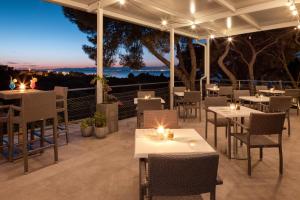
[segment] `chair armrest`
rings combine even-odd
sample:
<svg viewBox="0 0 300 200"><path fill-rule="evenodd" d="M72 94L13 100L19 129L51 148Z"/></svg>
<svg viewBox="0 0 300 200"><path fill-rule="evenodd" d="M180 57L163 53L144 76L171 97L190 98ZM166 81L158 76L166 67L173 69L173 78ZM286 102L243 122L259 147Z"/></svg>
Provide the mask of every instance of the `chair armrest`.
<svg viewBox="0 0 300 200"><path fill-rule="evenodd" d="M10 105L0 105L0 109L9 109L10 107Z"/></svg>
<svg viewBox="0 0 300 200"><path fill-rule="evenodd" d="M21 107L15 106L16 105L12 105L10 106L13 111L21 111Z"/></svg>
<svg viewBox="0 0 300 200"><path fill-rule="evenodd" d="M216 185L222 185L223 183L223 182L222 178L218 175L217 174Z"/></svg>
<svg viewBox="0 0 300 200"><path fill-rule="evenodd" d="M236 120L232 120L232 122L243 128L247 130L249 130L249 127L248 127L240 122Z"/></svg>

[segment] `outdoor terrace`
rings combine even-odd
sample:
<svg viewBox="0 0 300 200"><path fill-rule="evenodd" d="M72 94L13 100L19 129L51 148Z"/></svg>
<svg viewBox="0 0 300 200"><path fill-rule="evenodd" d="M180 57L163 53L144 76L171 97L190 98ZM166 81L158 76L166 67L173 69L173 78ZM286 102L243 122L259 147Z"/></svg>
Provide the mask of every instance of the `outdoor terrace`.
<svg viewBox="0 0 300 200"><path fill-rule="evenodd" d="M46 150L44 154L29 159L30 173L23 176L23 164L22 159L13 163L4 161L0 166L0 195L6 199L38 200L54 199L58 200L79 199L105 199L120 200L129 199L133 200L139 198L138 181L139 174L138 167L138 160L134 158L134 134L136 127L136 117L119 121L119 132L108 135L105 139L100 140L93 137L85 138L81 137L79 122L73 121L70 125L70 144L59 146L59 162L53 165L53 156L52 150ZM225 137L224 130L220 128L218 136L219 141L217 151L220 155L219 174L225 183L217 188L217 199L222 200L252 199L261 200L274 199L297 199L300 194L298 187L300 178L299 165L300 137L298 133L300 129L299 117L293 109L291 115L292 134L289 138L284 130L283 140L284 172L281 177L278 172L278 154L276 149L265 149L263 161L259 161L258 150L252 150L253 170L251 178L246 174L247 162L243 160L229 160L224 153L227 143ZM190 119L184 122L180 119L180 128L195 128L202 137L204 137L204 121ZM209 125L208 134L208 143L213 146L213 128ZM178 198L159 198L163 199L200 199L197 197ZM240 149L241 155L245 155L245 146ZM61 137L59 142L64 144L64 137ZM203 199L209 199L209 195L203 195Z"/></svg>

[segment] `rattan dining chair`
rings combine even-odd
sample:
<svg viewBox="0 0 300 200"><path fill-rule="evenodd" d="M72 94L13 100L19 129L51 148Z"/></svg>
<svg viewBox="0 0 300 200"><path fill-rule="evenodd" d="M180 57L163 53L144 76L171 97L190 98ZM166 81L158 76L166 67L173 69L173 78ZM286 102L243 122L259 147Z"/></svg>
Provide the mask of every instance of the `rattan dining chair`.
<svg viewBox="0 0 300 200"><path fill-rule="evenodd" d="M183 196L200 195L204 193L210 193L210 200L216 200L216 186L223 183L218 177L218 171L219 155L215 153L210 154L201 154L179 155L172 155L150 154L148 157L148 168L144 169L146 165L140 165L144 168L140 170L145 172L145 177L142 177L140 181L141 186L140 197L141 200L145 198L151 199L156 196Z"/></svg>
<svg viewBox="0 0 300 200"><path fill-rule="evenodd" d="M220 96L224 96L227 97L227 100L232 101L233 95L233 86L221 86L219 87L219 91L218 95Z"/></svg>
<svg viewBox="0 0 300 200"><path fill-rule="evenodd" d="M256 85L255 87L256 93L260 93L260 90L268 90L268 86L262 85Z"/></svg>
<svg viewBox="0 0 300 200"><path fill-rule="evenodd" d="M297 115L299 115L300 103L300 89L286 89L285 92L285 96L290 96L292 97L291 108L296 108L297 110Z"/></svg>
<svg viewBox="0 0 300 200"><path fill-rule="evenodd" d="M179 107L179 115L182 107L184 113L183 117L185 121L190 115L192 115L192 114L194 110L195 115L194 115L197 119L198 115L198 110L199 112L199 119L201 122L201 92L199 91L192 91L188 92L184 92L184 96L182 102L180 102Z"/></svg>
<svg viewBox="0 0 300 200"><path fill-rule="evenodd" d="M9 122L9 116L10 106L8 105L0 105L0 152L2 155L4 148L8 147L7 148L9 153L10 152L12 148L9 144L9 127L10 129ZM8 137L8 145L5 145L4 142L4 136L7 135ZM10 158L9 160L11 160Z"/></svg>
<svg viewBox="0 0 300 200"><path fill-rule="evenodd" d="M260 160L264 159L263 158L263 148L279 148L279 166L280 164L279 171L281 175L283 172L283 167L282 144L282 134L284 123L285 117L285 113L251 113L248 126L243 125L238 122L235 122L246 130L246 134L234 133L229 132L228 143L228 151L231 152L231 136L235 137L247 146L248 173L249 176L251 176L251 148L260 148ZM278 138L277 140L273 140L268 136L277 134ZM231 153L229 153L229 158L231 158Z"/></svg>
<svg viewBox="0 0 300 200"><path fill-rule="evenodd" d="M244 96L250 96L250 90L233 90L233 99L235 103L241 102L240 101L239 97Z"/></svg>
<svg viewBox="0 0 300 200"><path fill-rule="evenodd" d="M286 117L288 125L288 133L289 137L291 133L290 116L290 110L292 97L288 96L271 96L270 98L269 105L265 108L267 108L266 111L270 113L282 112L286 113Z"/></svg>
<svg viewBox="0 0 300 200"><path fill-rule="evenodd" d="M61 133L65 134L66 139L66 143L69 143L69 128L68 123L69 125L68 114L68 106L67 102L68 94L68 89L67 87L63 87L55 86L54 91L56 95L56 103L57 109L56 109L58 116L61 114L63 115L64 127L64 128L60 126L60 124L58 124L59 126L58 127L59 131L58 135L62 134Z"/></svg>
<svg viewBox="0 0 300 200"><path fill-rule="evenodd" d="M58 161L57 136L57 123L56 100L56 96L54 92L45 92L36 94L35 93L23 95L21 101L21 106L19 107L11 105L13 116L11 116L10 131L14 125L18 125L20 134L23 136L22 140L23 146L22 148L24 164L24 173L28 172L28 156L33 153L42 152L46 148L53 147L54 151L54 158L55 162ZM28 150L28 130L27 125L34 122L41 122L40 147L32 150ZM45 120L53 120L53 142L49 142L44 138ZM44 142L46 142L50 145L44 146ZM18 115L14 115L17 111ZM10 134L11 134L13 138L12 130Z"/></svg>
<svg viewBox="0 0 300 200"><path fill-rule="evenodd" d="M143 115L145 110L162 110L161 99L138 99L137 106L137 127L140 128L143 122Z"/></svg>
<svg viewBox="0 0 300 200"><path fill-rule="evenodd" d="M208 109L209 107L218 106L227 106L227 97L223 96L218 96L220 97L206 97L204 102L205 116L205 137L207 140L208 124L209 123L210 123L214 125L214 146L217 147L217 128L220 127L224 127L226 136L227 136L227 134L228 120L224 118L218 118L216 113L214 113ZM208 116L211 112L213 114L213 118Z"/></svg>
<svg viewBox="0 0 300 200"><path fill-rule="evenodd" d="M185 92L186 91L186 87L182 86L183 87L173 87L173 91L174 101L174 105L176 108L183 98L181 97L176 96L175 93L176 92Z"/></svg>
<svg viewBox="0 0 300 200"><path fill-rule="evenodd" d="M159 126L163 126L164 128L168 128L175 129L179 128L178 121L178 115L176 110L145 110L144 113L144 128L156 128Z"/></svg>
<svg viewBox="0 0 300 200"><path fill-rule="evenodd" d="M138 91L137 93L137 97L140 98L144 98L146 96L155 97L155 91Z"/></svg>

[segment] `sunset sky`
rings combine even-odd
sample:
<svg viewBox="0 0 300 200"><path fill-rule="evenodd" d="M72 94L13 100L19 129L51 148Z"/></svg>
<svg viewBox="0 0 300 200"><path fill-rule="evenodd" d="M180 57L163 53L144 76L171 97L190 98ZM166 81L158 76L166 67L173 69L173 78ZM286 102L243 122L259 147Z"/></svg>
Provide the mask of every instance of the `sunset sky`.
<svg viewBox="0 0 300 200"><path fill-rule="evenodd" d="M85 35L77 29L76 25L71 23L68 19L64 17L61 7L41 0L2 0L0 8L0 64L5 64L20 68L44 68L75 67L94 67L94 62L82 51L82 45L88 43ZM144 59L147 66L158 66L163 65L155 58L149 52L145 51Z"/></svg>

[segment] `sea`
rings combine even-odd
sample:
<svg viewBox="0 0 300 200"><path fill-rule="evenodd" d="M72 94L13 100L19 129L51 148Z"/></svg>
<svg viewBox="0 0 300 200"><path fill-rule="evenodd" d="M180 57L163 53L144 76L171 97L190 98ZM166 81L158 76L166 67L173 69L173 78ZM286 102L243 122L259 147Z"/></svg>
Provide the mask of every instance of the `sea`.
<svg viewBox="0 0 300 200"><path fill-rule="evenodd" d="M164 66L149 66L136 70L132 69L128 67L105 67L104 70L104 75L107 77L126 78L127 78L129 74L134 74L132 75L137 76L143 73L148 74L154 76L159 76L164 75L162 76L168 77L170 76L170 72L168 67ZM76 72L83 73L89 75L96 74L96 68L94 67L89 67L85 68L60 68L48 70L49 71L59 72L64 73Z"/></svg>

